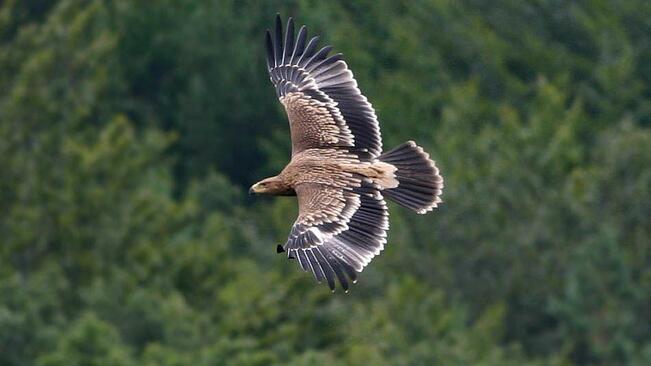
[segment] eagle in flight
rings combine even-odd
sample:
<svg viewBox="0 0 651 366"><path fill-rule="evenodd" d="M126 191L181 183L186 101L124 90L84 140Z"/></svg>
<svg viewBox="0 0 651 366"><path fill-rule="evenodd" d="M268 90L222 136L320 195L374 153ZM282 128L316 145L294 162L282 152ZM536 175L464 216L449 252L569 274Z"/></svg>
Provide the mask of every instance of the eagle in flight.
<svg viewBox="0 0 651 366"><path fill-rule="evenodd" d="M330 55L331 45L317 49L319 37L308 38L306 27L302 26L295 37L294 21L289 17L284 38L281 20L277 15L274 35L268 30L266 35L267 67L278 97L285 109L289 120L292 145L292 155L289 164L276 176L264 179L250 187L250 194L297 196L299 212L286 243L277 247L278 253L287 252L289 259L296 259L303 270L311 272L319 283L325 280L334 292L336 279L347 293L350 279L355 284L359 272L384 249L389 223L385 197L420 214L425 214L441 203L443 180L435 164L421 147L409 141L387 152L383 152L379 125L375 111L365 96L361 94L353 75L339 53Z"/></svg>

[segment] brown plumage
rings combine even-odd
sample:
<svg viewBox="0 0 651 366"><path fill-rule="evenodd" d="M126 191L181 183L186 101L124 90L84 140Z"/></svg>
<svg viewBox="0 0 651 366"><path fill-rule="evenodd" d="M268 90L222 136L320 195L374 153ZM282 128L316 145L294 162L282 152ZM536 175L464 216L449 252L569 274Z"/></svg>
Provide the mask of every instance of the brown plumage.
<svg viewBox="0 0 651 366"><path fill-rule="evenodd" d="M339 53L328 57L331 47L327 46L317 51L318 36L307 41L307 30L303 25L295 39L293 20L289 19L284 40L280 17L277 17L274 35L267 31L267 66L278 96L288 115L292 144L292 159L279 175L262 180L251 187L250 192L255 194L296 195L300 211L286 243L278 248L279 252L287 251L289 258L296 259L304 270L312 272L319 282L325 280L334 292L336 278L347 292L350 280L355 283L358 274L384 247L389 226L385 197L420 214L430 211L440 203L443 179L434 163L426 152L411 140L383 154L379 125L374 109L361 93L353 76Z"/></svg>

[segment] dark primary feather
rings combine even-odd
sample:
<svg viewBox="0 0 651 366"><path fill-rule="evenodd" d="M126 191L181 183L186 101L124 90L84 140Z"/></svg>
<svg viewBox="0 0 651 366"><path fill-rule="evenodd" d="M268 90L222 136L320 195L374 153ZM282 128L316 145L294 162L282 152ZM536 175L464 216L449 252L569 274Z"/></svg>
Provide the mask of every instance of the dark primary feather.
<svg viewBox="0 0 651 366"><path fill-rule="evenodd" d="M304 66L307 61L307 59L311 57L314 53L318 44L319 38L318 36L313 36L310 40L305 48L305 49L295 64L301 67Z"/></svg>
<svg viewBox="0 0 651 366"><path fill-rule="evenodd" d="M274 56L275 61L274 65L277 66L281 65L280 61L282 56L283 49L282 38L282 24L281 20L280 15L277 15L276 20L275 32L275 36L274 49L275 49Z"/></svg>
<svg viewBox="0 0 651 366"><path fill-rule="evenodd" d="M294 39L294 26L293 19L290 17L288 20L284 47L283 51L282 64L284 64L286 59L288 60L287 56L288 52L292 52L294 47L293 45Z"/></svg>
<svg viewBox="0 0 651 366"><path fill-rule="evenodd" d="M302 26L299 31L297 39L294 50L293 51L292 56L289 62L291 64L293 64L294 60L296 60L297 56L300 56L304 50L306 45L307 29L305 26Z"/></svg>
<svg viewBox="0 0 651 366"><path fill-rule="evenodd" d="M265 41L266 39L267 60L267 66L270 71L274 66L274 49L273 42L271 38L271 33L268 29L266 32L266 36Z"/></svg>

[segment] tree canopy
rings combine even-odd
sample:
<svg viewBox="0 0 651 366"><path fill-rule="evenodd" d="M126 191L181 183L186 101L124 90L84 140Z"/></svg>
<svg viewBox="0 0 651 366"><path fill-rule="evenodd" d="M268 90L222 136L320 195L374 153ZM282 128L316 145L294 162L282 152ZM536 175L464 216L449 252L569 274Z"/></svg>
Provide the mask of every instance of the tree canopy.
<svg viewBox="0 0 651 366"><path fill-rule="evenodd" d="M0 251L0 365L34 365L586 365L651 365L651 122L651 3L643 0L532 1L310 1L163 0L154 2L6 0L0 4ZM361 88L377 110L386 149L413 138L431 152L446 179L443 206L428 216L417 216L392 204L389 243L348 294L333 293L274 251L285 240L297 209L293 198L249 199L245 191L251 183L282 169L290 154L287 120L269 82L264 60L263 30L271 26L276 13L294 18L344 55Z"/></svg>

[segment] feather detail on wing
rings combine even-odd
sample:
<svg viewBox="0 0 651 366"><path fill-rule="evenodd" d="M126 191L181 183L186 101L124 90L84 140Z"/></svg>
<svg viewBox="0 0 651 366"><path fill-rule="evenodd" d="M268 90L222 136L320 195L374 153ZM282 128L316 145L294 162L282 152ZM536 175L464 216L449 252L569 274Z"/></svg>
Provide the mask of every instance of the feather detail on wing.
<svg viewBox="0 0 651 366"><path fill-rule="evenodd" d="M361 93L351 72L340 54L328 55L332 47L326 46L317 50L319 36L308 39L306 27L302 26L295 38L293 19L289 18L284 39L281 21L278 15L274 35L268 30L266 38L268 71L279 98L285 107L288 114L291 132L293 154L310 148L333 147L343 147L356 152L362 160L374 159L380 155L382 147L379 125L373 107Z"/></svg>
<svg viewBox="0 0 651 366"><path fill-rule="evenodd" d="M284 247L289 257L297 259L303 270L312 272L318 282L326 280L331 290L335 289L335 280L339 281L343 289L347 292L349 287L349 280L354 283L357 278L357 272L361 272L374 256L378 255L386 243L386 232L389 226L387 206L377 187L364 177L356 187L339 188L326 185L312 184L303 184L296 187L297 196L299 201L299 215L291 230L288 240Z"/></svg>

